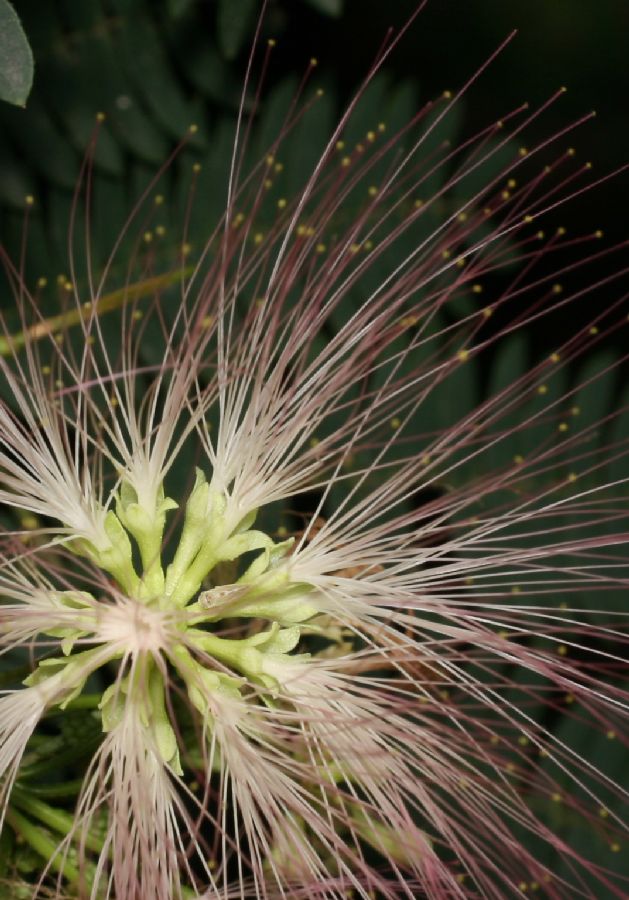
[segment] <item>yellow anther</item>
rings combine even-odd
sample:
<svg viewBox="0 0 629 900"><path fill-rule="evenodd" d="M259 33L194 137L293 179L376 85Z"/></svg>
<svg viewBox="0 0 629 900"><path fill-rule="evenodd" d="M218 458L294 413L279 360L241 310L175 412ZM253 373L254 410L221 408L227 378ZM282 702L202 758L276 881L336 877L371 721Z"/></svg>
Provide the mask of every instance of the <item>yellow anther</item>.
<svg viewBox="0 0 629 900"><path fill-rule="evenodd" d="M401 421L399 417L393 417L395 418L391 419L390 424L391 428L395 430L399 428L401 425Z"/></svg>
<svg viewBox="0 0 629 900"><path fill-rule="evenodd" d="M471 289L472 293L477 294L479 294L483 292L483 286L480 284L476 283L474 284L473 284Z"/></svg>
<svg viewBox="0 0 629 900"><path fill-rule="evenodd" d="M198 162L195 162L192 166L192 170L194 174L196 174L200 173L202 169L202 165Z"/></svg>
<svg viewBox="0 0 629 900"><path fill-rule="evenodd" d="M567 432L569 429L569 424L565 422L561 422L558 426L558 430L563 433Z"/></svg>
<svg viewBox="0 0 629 900"><path fill-rule="evenodd" d="M599 330L597 326L591 326L589 330L589 334L594 336L598 334Z"/></svg>
<svg viewBox="0 0 629 900"><path fill-rule="evenodd" d="M279 209L283 209L287 206L287 202L286 198L279 198L277 202L277 206Z"/></svg>
<svg viewBox="0 0 629 900"><path fill-rule="evenodd" d="M570 473L569 473L567 477L567 481L570 483L574 483L577 479L577 477L576 473L572 472Z"/></svg>
<svg viewBox="0 0 629 900"><path fill-rule="evenodd" d="M468 215L466 212L462 212L458 214L457 219L458 221L462 223L468 220Z"/></svg>
<svg viewBox="0 0 629 900"><path fill-rule="evenodd" d="M522 455L518 454L513 457L514 464L515 462L517 465L521 465L524 461L524 457Z"/></svg>
<svg viewBox="0 0 629 900"><path fill-rule="evenodd" d="M33 206L35 201L33 195L29 194L25 196L25 204L28 206Z"/></svg>
<svg viewBox="0 0 629 900"><path fill-rule="evenodd" d="M515 188L517 186L517 182L515 178L510 178L507 183L507 188L511 189Z"/></svg>
<svg viewBox="0 0 629 900"><path fill-rule="evenodd" d="M493 313L493 311L491 307L485 307L482 312L482 313L485 318L490 318Z"/></svg>
<svg viewBox="0 0 629 900"><path fill-rule="evenodd" d="M616 732L613 730L607 730L606 735L607 739L612 740L616 738Z"/></svg>
<svg viewBox="0 0 629 900"><path fill-rule="evenodd" d="M271 48L275 47L277 42L276 43L276 39L272 38L269 38L267 41L267 46Z"/></svg>
<svg viewBox="0 0 629 900"><path fill-rule="evenodd" d="M466 362L469 357L469 351L465 349L462 349L457 354L457 358L462 362Z"/></svg>
<svg viewBox="0 0 629 900"><path fill-rule="evenodd" d="M311 57L309 62L311 67L316 67L318 64L318 59L315 57Z"/></svg>
<svg viewBox="0 0 629 900"><path fill-rule="evenodd" d="M576 149L573 147L571 147L567 149L567 155L570 157L574 157L576 154Z"/></svg>
<svg viewBox="0 0 629 900"><path fill-rule="evenodd" d="M527 150L529 149L523 146L519 148L518 153L521 157L523 157L527 155L529 151Z"/></svg>
<svg viewBox="0 0 629 900"><path fill-rule="evenodd" d="M566 228L562 226L559 226L556 230L557 237L558 236L564 236L566 233Z"/></svg>
<svg viewBox="0 0 629 900"><path fill-rule="evenodd" d="M345 146L345 142L342 140L338 140L335 146L337 150L343 150Z"/></svg>
<svg viewBox="0 0 629 900"><path fill-rule="evenodd" d="M198 131L198 125L194 123L193 123L189 125L188 132L191 134L196 134Z"/></svg>
<svg viewBox="0 0 629 900"><path fill-rule="evenodd" d="M603 230L599 229L597 229L594 233L594 237L598 239L602 238L604 235L604 234Z"/></svg>
<svg viewBox="0 0 629 900"><path fill-rule="evenodd" d="M452 98L453 94L450 90L444 90L442 96L443 98L448 100Z"/></svg>
<svg viewBox="0 0 629 900"><path fill-rule="evenodd" d="M557 653L561 656L566 656L568 653L568 649L566 645L562 644L560 644L557 648Z"/></svg>
<svg viewBox="0 0 629 900"><path fill-rule="evenodd" d="M262 232L258 232L254 234L254 238L253 239L255 244L257 245L261 244L264 238L264 234Z"/></svg>
<svg viewBox="0 0 629 900"><path fill-rule="evenodd" d="M420 198L418 198L414 200L414 206L417 210L418 209L424 206L424 201Z"/></svg>
<svg viewBox="0 0 629 900"><path fill-rule="evenodd" d="M163 205L164 201L164 196L161 194L157 194L154 198L154 205L159 206Z"/></svg>
<svg viewBox="0 0 629 900"><path fill-rule="evenodd" d="M378 189L377 187L372 185L373 186L369 186L368 190L368 194L371 196L376 196L378 193Z"/></svg>
<svg viewBox="0 0 629 900"><path fill-rule="evenodd" d="M214 317L211 315L205 315L201 321L201 325L203 329L207 329L211 327L214 321Z"/></svg>
<svg viewBox="0 0 629 900"><path fill-rule="evenodd" d="M366 139L370 142L374 142L376 139L377 134L373 131L371 130L369 131L368 131L366 135Z"/></svg>
<svg viewBox="0 0 629 900"><path fill-rule="evenodd" d="M104 112L100 111L96 113L96 118L97 122L101 123L106 120L106 115Z"/></svg>
<svg viewBox="0 0 629 900"><path fill-rule="evenodd" d="M544 384L538 386L537 391L540 395L545 395L548 391L548 386Z"/></svg>
<svg viewBox="0 0 629 900"><path fill-rule="evenodd" d="M143 239L145 243L150 243L153 239L153 233L150 231L146 231L143 235Z"/></svg>
<svg viewBox="0 0 629 900"><path fill-rule="evenodd" d="M284 168L284 164L281 162L276 162L273 168L276 173L280 173L282 172Z"/></svg>
<svg viewBox="0 0 629 900"><path fill-rule="evenodd" d="M326 245L322 242L318 242L320 243L317 243L315 248L317 253L321 254L325 252L327 248Z"/></svg>
<svg viewBox="0 0 629 900"><path fill-rule="evenodd" d="M529 224L533 222L534 218L532 215L528 214L523 217L523 222L527 224Z"/></svg>
<svg viewBox="0 0 629 900"><path fill-rule="evenodd" d="M555 363L559 362L561 358L559 353L555 352L553 352L550 356L549 358L551 362Z"/></svg>
<svg viewBox="0 0 629 900"><path fill-rule="evenodd" d="M561 794L560 794L556 792L552 794L552 798L553 802L557 803L561 802L562 798Z"/></svg>
<svg viewBox="0 0 629 900"><path fill-rule="evenodd" d="M160 237L163 237L166 233L166 228L162 225L157 225L155 229L156 234Z"/></svg>
<svg viewBox="0 0 629 900"><path fill-rule="evenodd" d="M341 165L344 167L349 167L351 163L351 157L347 156L344 156L341 161Z"/></svg>
<svg viewBox="0 0 629 900"><path fill-rule="evenodd" d="M377 127L379 132L382 133L385 131L386 131L386 123L382 122L380 122Z"/></svg>
<svg viewBox="0 0 629 900"><path fill-rule="evenodd" d="M48 283L47 278L42 276L38 278L36 283L38 288L44 288L46 287Z"/></svg>

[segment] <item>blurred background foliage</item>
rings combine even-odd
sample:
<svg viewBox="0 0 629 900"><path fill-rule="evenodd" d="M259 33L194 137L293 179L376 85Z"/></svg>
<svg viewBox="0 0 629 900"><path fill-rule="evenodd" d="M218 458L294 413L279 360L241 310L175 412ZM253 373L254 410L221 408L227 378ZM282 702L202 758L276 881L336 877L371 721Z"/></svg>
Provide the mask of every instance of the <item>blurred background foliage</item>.
<svg viewBox="0 0 629 900"><path fill-rule="evenodd" d="M38 302L52 313L59 299L52 286L68 278L68 226L78 173L94 132L97 112L105 113L94 151L89 227L90 253L98 267L104 264L138 196L194 122L197 128L158 185L161 206L150 217L154 274L180 265L182 241L192 251L200 248L224 207L227 176L243 76L262 4L259 0L47 0L17 0L14 4L33 49L36 65L34 87L25 110L0 103L0 225L3 243L14 261L21 255L27 196L35 199L29 218L24 266L27 285L33 290L41 277L49 281ZM590 2L531 0L478 0L464 5L452 0L429 1L361 102L347 130L347 141L356 140L383 118L391 132L405 123L422 101L461 86L515 26L520 32L435 133L433 142L472 134L526 100L539 105L563 84L569 91L526 132L529 142L561 129L596 106L599 115L565 139L602 175L629 160L629 139L625 130L629 77L625 57L629 24L629 5L623 0L606 0L594 8ZM282 147L267 215L272 216L278 192L291 198L304 182L342 110L373 61L390 25L400 29L419 4L414 0L270 0L261 27L262 47L270 37L276 41L264 78L261 109L253 119L248 162L260 159L279 131L297 87L315 56L319 66L307 76L306 101L319 86L326 89ZM584 323L619 296L614 282L572 306L570 313L543 320L524 349L520 335L504 358L489 356L476 381L486 389L501 384L507 366L511 378L537 354L550 352L580 317ZM603 228L610 243L627 238L625 206L618 199L629 185L626 173L587 193L550 216L550 226L565 225L570 236ZM625 366L588 397L590 419L603 416L627 399ZM599 370L625 351L626 334L617 330L598 360ZM468 378L464 389L451 392L451 415L470 409ZM123 254L119 252L106 289L115 290L127 277ZM80 224L73 239L79 277L84 276L85 237ZM251 110L259 83L260 52L245 106ZM436 429L443 426L443 401L437 395L433 404ZM608 261L588 271L587 279L609 275ZM10 293L2 302L10 323L14 307ZM504 443L506 459L521 451ZM134 237L142 227L143 213L131 229ZM579 374L562 369L567 384ZM579 288L580 272L567 287ZM471 300L453 313L469 311Z"/></svg>

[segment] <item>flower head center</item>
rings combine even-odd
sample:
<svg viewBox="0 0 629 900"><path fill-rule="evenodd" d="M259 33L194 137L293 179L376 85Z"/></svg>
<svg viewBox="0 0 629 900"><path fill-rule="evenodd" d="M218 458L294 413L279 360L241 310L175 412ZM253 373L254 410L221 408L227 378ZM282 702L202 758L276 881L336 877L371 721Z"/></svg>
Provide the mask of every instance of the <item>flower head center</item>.
<svg viewBox="0 0 629 900"><path fill-rule="evenodd" d="M124 651L132 654L145 653L156 654L165 649L170 639L169 616L161 610L131 599L125 598L114 605L108 606L103 612L100 619L98 633L101 641L116 645Z"/></svg>

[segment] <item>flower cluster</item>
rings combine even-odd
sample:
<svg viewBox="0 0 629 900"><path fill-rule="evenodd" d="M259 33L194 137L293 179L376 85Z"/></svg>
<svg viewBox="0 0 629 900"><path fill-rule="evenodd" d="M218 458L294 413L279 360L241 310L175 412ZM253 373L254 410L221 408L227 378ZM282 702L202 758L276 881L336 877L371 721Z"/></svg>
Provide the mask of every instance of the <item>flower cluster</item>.
<svg viewBox="0 0 629 900"><path fill-rule="evenodd" d="M539 218L585 188L590 175L559 135L524 149L518 136L539 112L517 109L458 146L435 138L461 98L447 92L393 134L378 120L353 146L345 138L362 87L298 192L282 197L280 159L311 98L294 104L260 161L247 167L242 140L237 135L224 215L192 266L184 253L173 277L154 274L161 262L150 240L133 240L124 289L106 293L132 224L159 213L152 184L100 276L76 269L59 285L62 311L47 319L42 299L7 261L21 322L3 321L0 418L0 500L22 523L0 533L0 640L16 683L0 699L0 778L7 878L15 895L165 900L198 897L508 897L536 891L547 897L627 896L615 862L624 830L618 802L627 790L579 750L598 735L616 748L626 732L626 609L614 599L627 586L627 443L622 407L579 425L579 398L591 395L616 364L608 361L569 386L560 380L574 361L624 322L623 298L558 337L553 350L518 370L516 335L531 323L552 322L599 288L585 276L589 260L612 259L615 247L573 255L601 238L540 231ZM25 845L40 860L39 875L24 880L18 859ZM474 400L474 373L499 371L484 399Z"/></svg>

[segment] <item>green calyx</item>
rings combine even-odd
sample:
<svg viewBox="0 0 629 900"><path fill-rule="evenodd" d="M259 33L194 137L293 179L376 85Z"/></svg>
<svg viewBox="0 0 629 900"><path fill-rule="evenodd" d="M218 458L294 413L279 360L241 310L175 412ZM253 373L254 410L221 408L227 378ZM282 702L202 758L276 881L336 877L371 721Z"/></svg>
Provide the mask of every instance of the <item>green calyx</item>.
<svg viewBox="0 0 629 900"><path fill-rule="evenodd" d="M188 638L195 647L209 654L223 664L245 675L249 680L262 686L276 696L282 685L279 676L284 666L308 658L303 655L297 657L288 655L296 647L300 638L300 629L296 625L290 628L281 628L276 621L270 630L258 633L246 638L234 640L222 638L214 634L193 629L188 630Z"/></svg>
<svg viewBox="0 0 629 900"><path fill-rule="evenodd" d="M139 503L136 491L127 482L122 482L116 509L118 518L128 533L132 535L137 544L143 568L143 574L138 586L138 595L146 600L160 595L164 589L165 578L161 562L161 548L167 512L176 509L179 505L172 499L164 496L163 486L152 508L147 509Z"/></svg>
<svg viewBox="0 0 629 900"><path fill-rule="evenodd" d="M72 543L74 551L88 557L117 581L118 594L104 602L85 592L56 592L48 598L52 610L60 613L45 633L62 640L63 657L44 659L24 684L43 687L45 705L64 708L79 696L89 675L98 667L132 658L135 664L120 674L103 693L98 704L104 733L115 729L132 709L148 745L176 776L182 774L177 741L166 704L167 663L179 673L192 704L207 721L212 719L211 702L244 705L243 684L256 685L263 701L271 706L292 678L297 677L308 656L295 653L304 624L320 613L312 586L291 580L290 555L293 539L276 542L264 532L253 528L257 511L239 512L235 499L208 482L200 469L186 504L178 543L169 563L164 561L163 544L168 512L179 506L160 489L153 499L143 500L133 486L122 480L114 507L103 516L104 533L98 545L83 538ZM213 626L226 618L265 619L270 625L264 630L246 629L243 638L220 637ZM75 647L78 641L96 643L96 648L76 653ZM222 583L230 573L234 583ZM237 564L246 555L247 565Z"/></svg>
<svg viewBox="0 0 629 900"><path fill-rule="evenodd" d="M152 660L147 658L143 669L136 669L133 678L124 678L109 686L104 692L99 705L101 712L104 732L110 732L123 720L129 703L135 704L135 712L159 756L178 776L183 774L180 762L177 740L166 710L164 678Z"/></svg>

